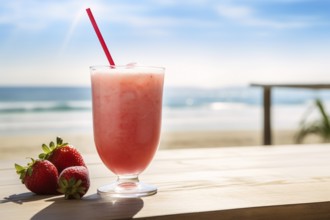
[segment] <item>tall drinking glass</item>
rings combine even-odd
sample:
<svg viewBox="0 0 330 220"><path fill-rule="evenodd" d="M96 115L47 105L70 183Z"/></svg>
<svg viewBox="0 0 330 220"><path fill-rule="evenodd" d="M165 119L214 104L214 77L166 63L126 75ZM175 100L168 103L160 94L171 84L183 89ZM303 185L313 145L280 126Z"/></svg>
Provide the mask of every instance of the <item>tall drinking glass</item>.
<svg viewBox="0 0 330 220"><path fill-rule="evenodd" d="M93 118L94 140L99 156L108 169L117 175L117 181L108 185L98 188L98 192L101 196L105 195L128 198L152 195L157 192L157 188L153 186L145 184L139 181L138 176L149 164L153 158L159 144L161 125L162 103L164 76L165 69L160 67L130 66L90 66L92 89Z"/></svg>

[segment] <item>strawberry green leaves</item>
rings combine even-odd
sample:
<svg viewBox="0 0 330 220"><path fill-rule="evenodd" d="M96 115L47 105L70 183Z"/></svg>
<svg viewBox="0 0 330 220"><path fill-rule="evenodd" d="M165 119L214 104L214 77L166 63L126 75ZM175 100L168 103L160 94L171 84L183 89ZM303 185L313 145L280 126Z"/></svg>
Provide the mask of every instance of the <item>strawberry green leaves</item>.
<svg viewBox="0 0 330 220"><path fill-rule="evenodd" d="M58 172L56 167L50 162L46 160L35 160L31 158L31 162L24 167L20 165L15 164L16 173L19 174L21 180L24 185L32 192L39 194L57 194L57 190Z"/></svg>
<svg viewBox="0 0 330 220"><path fill-rule="evenodd" d="M63 143L63 139L59 137L57 137L56 140L56 146L55 143L52 141L50 142L48 147L46 144L42 144L42 147L43 153L40 153L39 155L39 159L48 159L49 157L56 148L58 148L68 145L68 143Z"/></svg>
<svg viewBox="0 0 330 220"><path fill-rule="evenodd" d="M63 170L59 177L58 186L59 184L58 192L64 194L66 199L79 199L83 197L86 193L89 188L90 184L89 175L87 168L83 166L72 166L74 167L69 167Z"/></svg>

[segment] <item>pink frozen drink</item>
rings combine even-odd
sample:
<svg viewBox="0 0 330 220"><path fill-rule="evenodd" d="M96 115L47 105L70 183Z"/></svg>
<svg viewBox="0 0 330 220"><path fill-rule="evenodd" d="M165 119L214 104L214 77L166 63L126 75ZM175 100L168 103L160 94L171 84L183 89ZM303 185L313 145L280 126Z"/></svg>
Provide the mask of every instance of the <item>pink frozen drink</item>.
<svg viewBox="0 0 330 220"><path fill-rule="evenodd" d="M143 171L150 163L157 149L159 144L161 124L162 102L162 98L164 77L164 69L160 68L131 66L116 66L114 67L104 66L91 67L93 111L94 139L97 150L101 159L106 166L117 175L137 175Z"/></svg>

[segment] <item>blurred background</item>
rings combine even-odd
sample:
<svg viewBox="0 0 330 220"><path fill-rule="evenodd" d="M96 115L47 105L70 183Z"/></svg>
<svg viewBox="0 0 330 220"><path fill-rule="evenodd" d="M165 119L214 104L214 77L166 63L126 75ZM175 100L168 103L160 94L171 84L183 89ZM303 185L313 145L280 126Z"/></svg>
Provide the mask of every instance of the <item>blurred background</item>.
<svg viewBox="0 0 330 220"><path fill-rule="evenodd" d="M84 152L94 152L92 128L89 66L108 63L86 13L85 8L91 8L116 64L125 64L133 62L140 64L166 67L163 121L161 148L233 146L262 144L262 89L249 86L253 82L282 83L330 83L330 13L330 2L323 0L182 0L101 1L63 0L0 0L0 126L1 158L22 154L38 152L42 143L59 136L74 144ZM308 120L317 120L320 115L313 99L320 97L326 107L330 107L330 90L275 89L273 93L272 123L274 134L274 144L286 144L295 143L295 136L308 111L312 112ZM323 142L322 136L304 140L308 143Z"/></svg>

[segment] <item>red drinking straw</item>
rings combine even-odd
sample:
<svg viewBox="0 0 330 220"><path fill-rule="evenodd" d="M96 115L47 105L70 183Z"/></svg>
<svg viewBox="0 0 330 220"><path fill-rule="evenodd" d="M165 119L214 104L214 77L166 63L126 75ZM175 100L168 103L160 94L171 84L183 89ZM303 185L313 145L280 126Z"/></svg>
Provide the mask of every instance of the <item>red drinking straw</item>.
<svg viewBox="0 0 330 220"><path fill-rule="evenodd" d="M87 8L86 10L90 20L92 24L98 38L105 53L108 60L110 64L110 65L115 66L115 64L108 49L101 33L95 20L90 8Z"/></svg>

